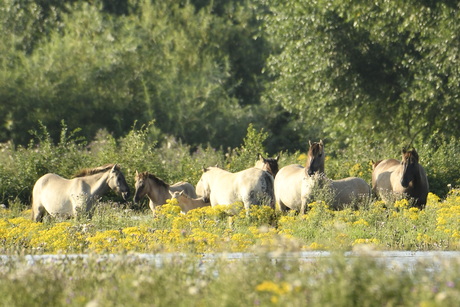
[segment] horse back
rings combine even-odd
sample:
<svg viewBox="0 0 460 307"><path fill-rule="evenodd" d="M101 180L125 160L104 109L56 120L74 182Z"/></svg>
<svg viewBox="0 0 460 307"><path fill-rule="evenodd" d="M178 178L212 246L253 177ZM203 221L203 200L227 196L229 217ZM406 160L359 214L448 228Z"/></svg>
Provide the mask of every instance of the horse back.
<svg viewBox="0 0 460 307"><path fill-rule="evenodd" d="M195 189L193 185L187 182L180 181L182 182L178 182L170 186L169 189L172 192L176 192L184 191L185 194L192 198L197 198L196 190Z"/></svg>
<svg viewBox="0 0 460 307"><path fill-rule="evenodd" d="M400 165L400 161L393 159L387 159L379 162L374 168L372 175L372 186L374 189L381 188L387 189L391 189L391 178L390 180L391 175Z"/></svg>
<svg viewBox="0 0 460 307"><path fill-rule="evenodd" d="M361 178L355 177L349 177L343 179L337 180L333 180L331 184L334 190L335 198L334 202L336 206L341 206L345 204L349 204L358 199L367 198L371 196L371 189L369 185L366 181Z"/></svg>
<svg viewBox="0 0 460 307"><path fill-rule="evenodd" d="M243 200L243 202L248 202L251 204L260 204L268 201L270 206L274 207L274 180L272 175L268 172L258 168L253 167L234 174L236 177L235 184L235 188L240 196Z"/></svg>
<svg viewBox="0 0 460 307"><path fill-rule="evenodd" d="M70 180L53 173L48 173L38 179L35 184L33 190L32 208L43 207L52 215L56 213L61 213L70 214L72 211L72 207L69 198L69 189L71 189L74 179Z"/></svg>

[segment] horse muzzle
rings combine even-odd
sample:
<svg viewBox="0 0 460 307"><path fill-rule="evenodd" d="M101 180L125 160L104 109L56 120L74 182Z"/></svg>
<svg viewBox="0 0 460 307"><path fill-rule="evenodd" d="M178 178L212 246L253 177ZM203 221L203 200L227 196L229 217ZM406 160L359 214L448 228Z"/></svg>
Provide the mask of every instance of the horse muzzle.
<svg viewBox="0 0 460 307"><path fill-rule="evenodd" d="M128 191L124 192L122 192L121 195L124 200L127 201L130 195L130 192Z"/></svg>
<svg viewBox="0 0 460 307"><path fill-rule="evenodd" d="M408 188L410 183L410 181L406 180L401 180L401 186L404 188Z"/></svg>

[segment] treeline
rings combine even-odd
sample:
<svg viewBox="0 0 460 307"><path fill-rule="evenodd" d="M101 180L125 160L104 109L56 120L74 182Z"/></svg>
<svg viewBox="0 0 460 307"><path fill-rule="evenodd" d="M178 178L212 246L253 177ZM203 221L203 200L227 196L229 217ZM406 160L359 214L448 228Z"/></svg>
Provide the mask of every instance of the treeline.
<svg viewBox="0 0 460 307"><path fill-rule="evenodd" d="M459 2L454 0L434 1L392 1L376 0L371 3L351 1L207 0L172 1L130 0L59 1L55 0L3 0L0 5L0 141L26 146L32 137L29 131L36 130L40 122L47 127L52 138L58 142L62 119L70 129L82 128L81 134L90 141L103 128L118 138L125 136L135 124L142 125L156 120L149 133L154 137L171 135L194 148L201 144L233 149L240 144L250 123L269 134L265 144L268 152L303 149L309 140L326 139L332 151L369 143L371 148L387 145L395 148L410 144L419 147L429 145L436 150L442 145L457 141L460 136L460 47Z"/></svg>

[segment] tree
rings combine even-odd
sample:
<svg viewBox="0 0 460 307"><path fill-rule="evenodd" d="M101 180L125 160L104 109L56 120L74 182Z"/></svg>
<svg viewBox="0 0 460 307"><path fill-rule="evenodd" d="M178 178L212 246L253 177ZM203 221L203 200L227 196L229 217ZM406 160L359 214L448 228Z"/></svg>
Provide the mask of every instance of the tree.
<svg viewBox="0 0 460 307"><path fill-rule="evenodd" d="M375 1L371 4L359 1L292 1L286 2L274 0L269 2L273 13L266 16L267 30L282 50L270 58L268 68L276 78L265 97L268 101L280 102L281 106L289 112L299 114L296 128L307 131L313 127L320 127L324 134L343 144L349 143L356 137L374 140L389 140L400 143L421 142L437 131L447 135L460 136L460 107L458 103L459 87L453 85L459 83L459 4L451 1ZM449 121L449 128L444 124Z"/></svg>

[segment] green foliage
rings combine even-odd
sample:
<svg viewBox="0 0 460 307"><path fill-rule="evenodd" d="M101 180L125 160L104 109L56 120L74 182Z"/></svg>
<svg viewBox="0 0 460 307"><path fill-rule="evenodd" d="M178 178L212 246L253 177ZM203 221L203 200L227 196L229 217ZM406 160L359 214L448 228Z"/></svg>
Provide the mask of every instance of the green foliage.
<svg viewBox="0 0 460 307"><path fill-rule="evenodd" d="M427 174L431 191L432 191L438 195L446 195L450 188L460 187L460 178L459 174L460 166L460 150L459 152L460 144L458 139L453 138L449 139L439 138L434 138L431 142L424 145L421 150L422 155L420 163L425 167Z"/></svg>
<svg viewBox="0 0 460 307"><path fill-rule="evenodd" d="M271 55L267 68L276 78L265 95L266 100L280 103L286 110L299 115L296 127L307 133L311 129L318 129L333 140L349 142L357 137L385 143L410 143L414 140L426 140L432 132L441 129L447 136L458 135L459 128L458 87L453 89L451 81L459 79L458 62L459 38L458 17L459 7L449 2L421 3L414 1L377 1L372 3L349 1L315 1L311 2L293 1L269 1L273 14L267 16L267 29L269 36L281 47L281 53Z"/></svg>
<svg viewBox="0 0 460 307"><path fill-rule="evenodd" d="M240 171L254 166L255 163L258 159L258 154L260 153L266 157L265 151L263 143L268 137L268 133L262 130L258 133L251 123L247 129L247 134L243 141L243 145L241 147L234 149L228 157L229 163L228 169L233 172Z"/></svg>

